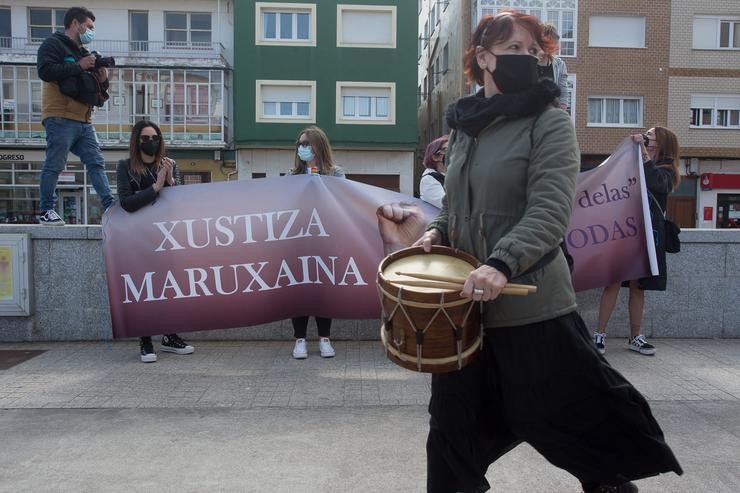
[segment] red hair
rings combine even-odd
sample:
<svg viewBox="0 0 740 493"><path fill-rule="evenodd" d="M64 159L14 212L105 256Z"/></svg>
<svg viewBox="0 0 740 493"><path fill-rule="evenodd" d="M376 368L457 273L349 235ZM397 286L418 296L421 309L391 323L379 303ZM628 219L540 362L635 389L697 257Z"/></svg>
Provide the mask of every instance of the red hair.
<svg viewBox="0 0 740 493"><path fill-rule="evenodd" d="M507 9L501 11L494 16L489 15L482 17L472 36L471 41L463 57L463 70L469 84L484 85L483 70L478 66L475 49L479 46L489 49L496 44L506 41L513 35L515 25L520 26L528 32L543 51L548 52L555 52L555 42L544 37L540 21L535 17L512 10Z"/></svg>
<svg viewBox="0 0 740 493"><path fill-rule="evenodd" d="M448 136L446 135L432 141L428 146L427 145L423 162L424 167L427 168L436 169L437 163L432 160L433 155L441 149L444 143L448 142Z"/></svg>

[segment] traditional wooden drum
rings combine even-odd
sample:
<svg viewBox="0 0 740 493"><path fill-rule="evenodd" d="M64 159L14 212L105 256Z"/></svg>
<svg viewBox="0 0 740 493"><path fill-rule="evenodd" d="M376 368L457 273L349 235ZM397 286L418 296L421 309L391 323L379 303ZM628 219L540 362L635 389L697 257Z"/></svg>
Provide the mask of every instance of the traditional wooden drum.
<svg viewBox="0 0 740 493"><path fill-rule="evenodd" d="M381 262L377 276L377 284L383 312L381 331L381 339L389 359L402 367L419 372L438 373L459 370L472 361L479 353L482 342L482 328L480 322L480 303L460 296L460 286L443 287L446 283L420 282L411 281L407 273L419 273L421 278L423 274L460 278L464 278L479 265L479 261L467 253L440 246L433 246L430 253L425 253L422 247L413 247L401 250L390 255Z"/></svg>

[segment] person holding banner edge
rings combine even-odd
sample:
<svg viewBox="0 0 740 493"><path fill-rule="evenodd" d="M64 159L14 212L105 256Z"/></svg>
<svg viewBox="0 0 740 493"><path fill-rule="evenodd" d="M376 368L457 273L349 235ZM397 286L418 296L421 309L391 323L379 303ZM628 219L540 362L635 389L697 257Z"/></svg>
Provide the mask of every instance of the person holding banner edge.
<svg viewBox="0 0 740 493"><path fill-rule="evenodd" d="M447 118L453 133L450 138L446 193L441 212L416 243L429 252L433 244L445 244L476 256L482 263L467 278L461 295L483 303L484 344L479 358L458 372L432 374L431 418L427 446L427 491L431 493L482 492L490 488L485 476L489 465L524 440L553 463L579 478L584 492L637 492L633 480L669 471L682 472L643 396L596 352L585 324L578 314L567 262L559 247L569 220L580 161L574 128L568 115L555 107L558 89L550 80L538 81L536 54L548 47L537 18L508 10L481 19L464 58L465 75L483 88L477 95L463 98L449 108ZM498 297L508 280L539 286L535 294L525 297Z"/></svg>
<svg viewBox="0 0 740 493"><path fill-rule="evenodd" d="M636 134L632 136L633 141L638 144L642 155L652 227L655 239L655 247L659 273L654 276L612 284L604 289L601 297L597 328L593 335L594 344L601 355L605 353L606 330L608 322L616 303L620 287L629 287L629 312L630 334L627 344L629 349L644 355L654 355L656 351L655 347L647 341L641 330L644 310L645 290L666 291L667 271L665 244L665 222L664 215L668 196L680 183L680 173L678 167L680 152L677 136L666 127L656 126L648 130L643 134Z"/></svg>
<svg viewBox="0 0 740 493"><path fill-rule="evenodd" d="M293 175L307 174L312 175L324 175L345 178L344 169L335 165L331 146L328 138L323 130L316 126L310 126L301 131L296 142L296 153L294 159L294 166L288 174ZM291 320L296 341L292 353L294 359L304 359L308 358L308 352L306 339L309 316L293 317ZM335 356L335 351L331 344L330 334L332 318L315 317L318 330L320 354L322 358L330 358Z"/></svg>
<svg viewBox="0 0 740 493"><path fill-rule="evenodd" d="M176 163L165 156L165 145L160 128L152 121L142 120L134 125L131 133L129 147L130 158L117 162L117 183L119 199L123 210L133 213L146 206L154 203L163 187L175 186L177 179ZM170 352L181 355L194 353L194 348L183 340L176 334L163 334L160 349L165 352ZM157 357L150 336L140 337L140 360L145 363L157 362Z"/></svg>

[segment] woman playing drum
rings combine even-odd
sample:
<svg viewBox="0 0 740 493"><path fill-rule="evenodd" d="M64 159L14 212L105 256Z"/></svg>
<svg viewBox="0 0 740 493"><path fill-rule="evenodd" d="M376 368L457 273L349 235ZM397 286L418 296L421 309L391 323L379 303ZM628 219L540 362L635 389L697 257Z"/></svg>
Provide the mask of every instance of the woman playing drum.
<svg viewBox="0 0 740 493"><path fill-rule="evenodd" d="M483 319L485 330L482 355L461 370L432 376L431 419L427 444L428 474L427 483L429 492L481 492L490 488L484 474L491 463L522 441L528 442L552 463L578 477L585 492L634 492L638 488L629 481L669 471L683 473L642 395L598 354L578 313L567 262L559 246L568 223L580 161L578 147L570 116L553 105L559 90L549 81L538 82L536 54L546 45L537 18L510 11L482 18L464 58L466 76L484 88L476 95L463 98L449 109L447 119L453 133L449 142L449 164L443 210L417 243L428 250L435 244L446 244L474 255L483 264L468 275L461 295L484 302ZM508 281L537 285L537 292L526 296L499 296Z"/></svg>

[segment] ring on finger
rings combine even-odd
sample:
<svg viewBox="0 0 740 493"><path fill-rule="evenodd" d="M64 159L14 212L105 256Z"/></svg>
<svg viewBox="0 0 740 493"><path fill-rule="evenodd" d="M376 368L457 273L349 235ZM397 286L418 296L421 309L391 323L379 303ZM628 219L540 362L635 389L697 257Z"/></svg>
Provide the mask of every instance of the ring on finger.
<svg viewBox="0 0 740 493"><path fill-rule="evenodd" d="M483 295L484 291L483 289L478 288L474 288L474 291L473 291L475 295Z"/></svg>

